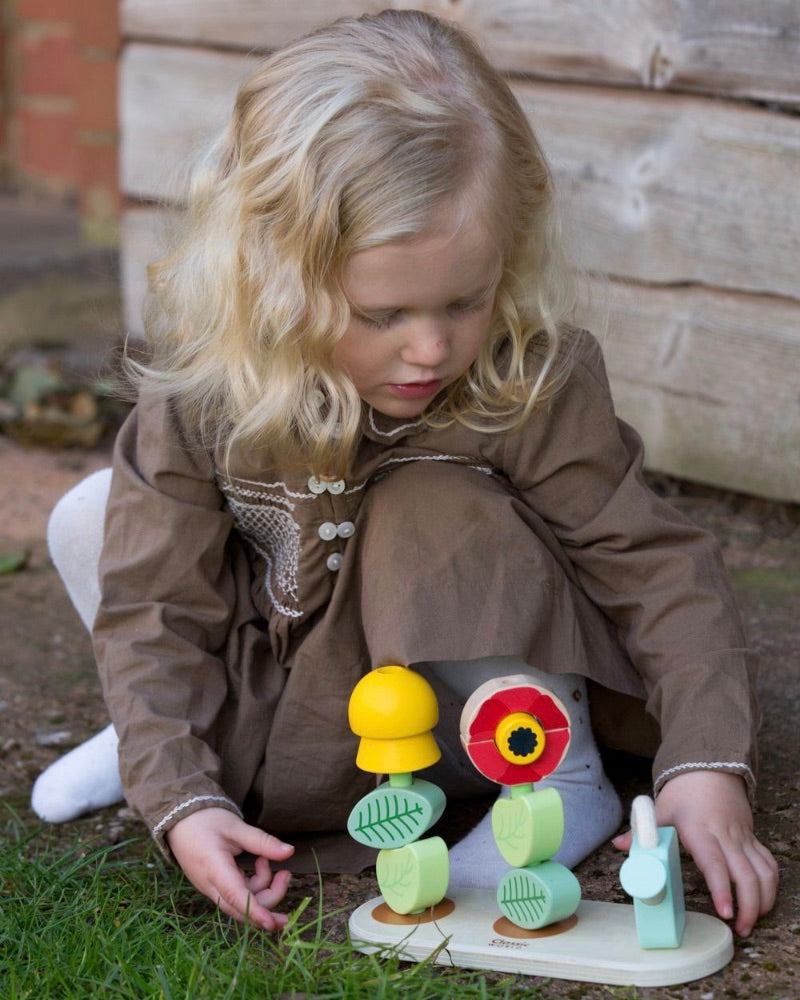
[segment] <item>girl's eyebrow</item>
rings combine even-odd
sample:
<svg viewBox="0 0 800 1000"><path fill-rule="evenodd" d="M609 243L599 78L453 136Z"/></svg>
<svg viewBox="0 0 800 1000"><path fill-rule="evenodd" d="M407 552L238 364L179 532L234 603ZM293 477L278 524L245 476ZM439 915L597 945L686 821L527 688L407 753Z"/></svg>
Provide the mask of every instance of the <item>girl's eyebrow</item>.
<svg viewBox="0 0 800 1000"><path fill-rule="evenodd" d="M358 317L371 319L388 317L404 309L404 306L377 306L365 309L348 299L348 304L352 314ZM469 293L452 300L450 304L465 305L478 302L488 295L499 282L499 277L492 277L487 283L474 292Z"/></svg>
<svg viewBox="0 0 800 1000"><path fill-rule="evenodd" d="M493 278L489 282L473 293L458 297L458 298L452 301L456 304L467 304L480 301L487 296L498 283L500 278Z"/></svg>

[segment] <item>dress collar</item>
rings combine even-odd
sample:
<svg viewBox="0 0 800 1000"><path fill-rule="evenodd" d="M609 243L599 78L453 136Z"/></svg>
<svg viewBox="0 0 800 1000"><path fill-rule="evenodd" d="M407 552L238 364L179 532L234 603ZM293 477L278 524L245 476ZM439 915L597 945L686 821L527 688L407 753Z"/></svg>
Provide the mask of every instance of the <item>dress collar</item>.
<svg viewBox="0 0 800 1000"><path fill-rule="evenodd" d="M362 430L365 436L371 440L383 443L397 441L402 437L415 432L423 427L423 423L420 419L410 421L406 419L394 418L385 415L374 410L373 406L365 406L362 418Z"/></svg>

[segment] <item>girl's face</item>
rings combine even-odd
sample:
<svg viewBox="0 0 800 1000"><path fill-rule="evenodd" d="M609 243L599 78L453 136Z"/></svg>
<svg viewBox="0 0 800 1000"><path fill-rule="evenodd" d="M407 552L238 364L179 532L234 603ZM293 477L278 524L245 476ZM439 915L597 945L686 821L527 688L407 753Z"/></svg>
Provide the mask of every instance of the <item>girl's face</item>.
<svg viewBox="0 0 800 1000"><path fill-rule="evenodd" d="M459 217L448 204L433 215L429 231L414 240L387 244L355 253L344 266L343 285L351 310L351 323L333 351L333 359L351 378L362 400L387 416L405 418L419 416L441 389L458 379L472 364L489 334L495 296L502 269L502 255L484 223L471 218L458 225Z"/></svg>

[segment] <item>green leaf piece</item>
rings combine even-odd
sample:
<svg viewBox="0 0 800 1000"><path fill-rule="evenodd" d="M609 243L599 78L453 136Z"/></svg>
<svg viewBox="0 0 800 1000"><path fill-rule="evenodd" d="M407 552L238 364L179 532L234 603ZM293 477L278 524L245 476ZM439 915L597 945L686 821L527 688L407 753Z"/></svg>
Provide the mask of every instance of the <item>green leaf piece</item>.
<svg viewBox="0 0 800 1000"><path fill-rule="evenodd" d="M519 926L539 925L546 913L550 902L550 894L527 872L519 870L506 877L501 883L498 902L503 913L511 921Z"/></svg>
<svg viewBox="0 0 800 1000"><path fill-rule="evenodd" d="M445 795L436 785L416 778L409 787L395 787L388 784L382 785L362 798L352 810L348 819L348 831L351 837L363 845L379 849L396 848L412 843L424 834L441 817L445 804Z"/></svg>
<svg viewBox="0 0 800 1000"><path fill-rule="evenodd" d="M568 917L577 909L581 895L580 885L573 873L562 864L550 860L540 864L512 870L501 879L497 892L497 903L502 913L513 923L522 928L533 930L542 928Z"/></svg>

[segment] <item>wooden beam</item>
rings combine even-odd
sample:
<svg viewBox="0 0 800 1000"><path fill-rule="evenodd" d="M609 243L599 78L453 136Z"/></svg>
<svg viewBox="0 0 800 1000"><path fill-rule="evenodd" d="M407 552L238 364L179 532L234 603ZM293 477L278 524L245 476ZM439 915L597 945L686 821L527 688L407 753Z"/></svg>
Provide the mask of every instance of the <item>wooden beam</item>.
<svg viewBox="0 0 800 1000"><path fill-rule="evenodd" d="M800 104L800 20L795 0L718 0L713 4L687 0L462 0L417 0L411 4L386 0L313 0L291 5L281 0L207 0L121 0L121 32L130 38L158 39L253 50L275 48L319 25L340 15L379 11L384 7L417 7L457 21L479 38L493 62L505 71L549 78L693 91L793 104Z"/></svg>
<svg viewBox="0 0 800 1000"><path fill-rule="evenodd" d="M703 98L528 83L515 88L552 164L563 199L575 261L585 269L646 282L695 283L800 298L800 230L796 224L800 173L800 118Z"/></svg>
<svg viewBox="0 0 800 1000"><path fill-rule="evenodd" d="M640 431L647 447L647 468L684 478L785 501L800 502L800 400L797 374L800 370L800 303L771 297L729 294L702 288L667 289L608 282L593 287L593 305L583 313L588 326L600 332L617 411Z"/></svg>
<svg viewBox="0 0 800 1000"><path fill-rule="evenodd" d="M120 234L120 281L122 293L122 303L123 321L126 333L135 338L142 338L144 330L142 311L147 289L147 266L160 257L165 247L164 230L167 211L154 207L129 207L123 212Z"/></svg>
<svg viewBox="0 0 800 1000"><path fill-rule="evenodd" d="M135 45L124 49L120 64L120 172L122 189L127 194L146 199L167 200L180 198L185 188L186 174L194 159L211 137L223 127L230 114L238 85L257 60L236 54L170 47Z"/></svg>
<svg viewBox="0 0 800 1000"><path fill-rule="evenodd" d="M516 92L539 134L564 196L576 262L586 269L645 282L696 283L800 298L800 234L791 208L797 205L800 152L800 118L701 98L529 82L516 84ZM231 107L237 84L255 62L254 57L184 48L136 44L128 46L123 57L121 99L122 145L122 185L128 196L162 200L177 194L170 178L184 170L197 144L222 127Z"/></svg>
<svg viewBox="0 0 800 1000"><path fill-rule="evenodd" d="M797 373L800 369L800 303L773 297L733 294L703 288L656 288L611 281L593 285L591 307L584 310L582 320L601 336L618 412L644 435L649 469L775 499L800 502L800 400L797 393ZM129 332L141 335L141 302L145 286L145 265L156 255L161 244L162 213L153 207L130 208L125 214L122 245L124 314Z"/></svg>

